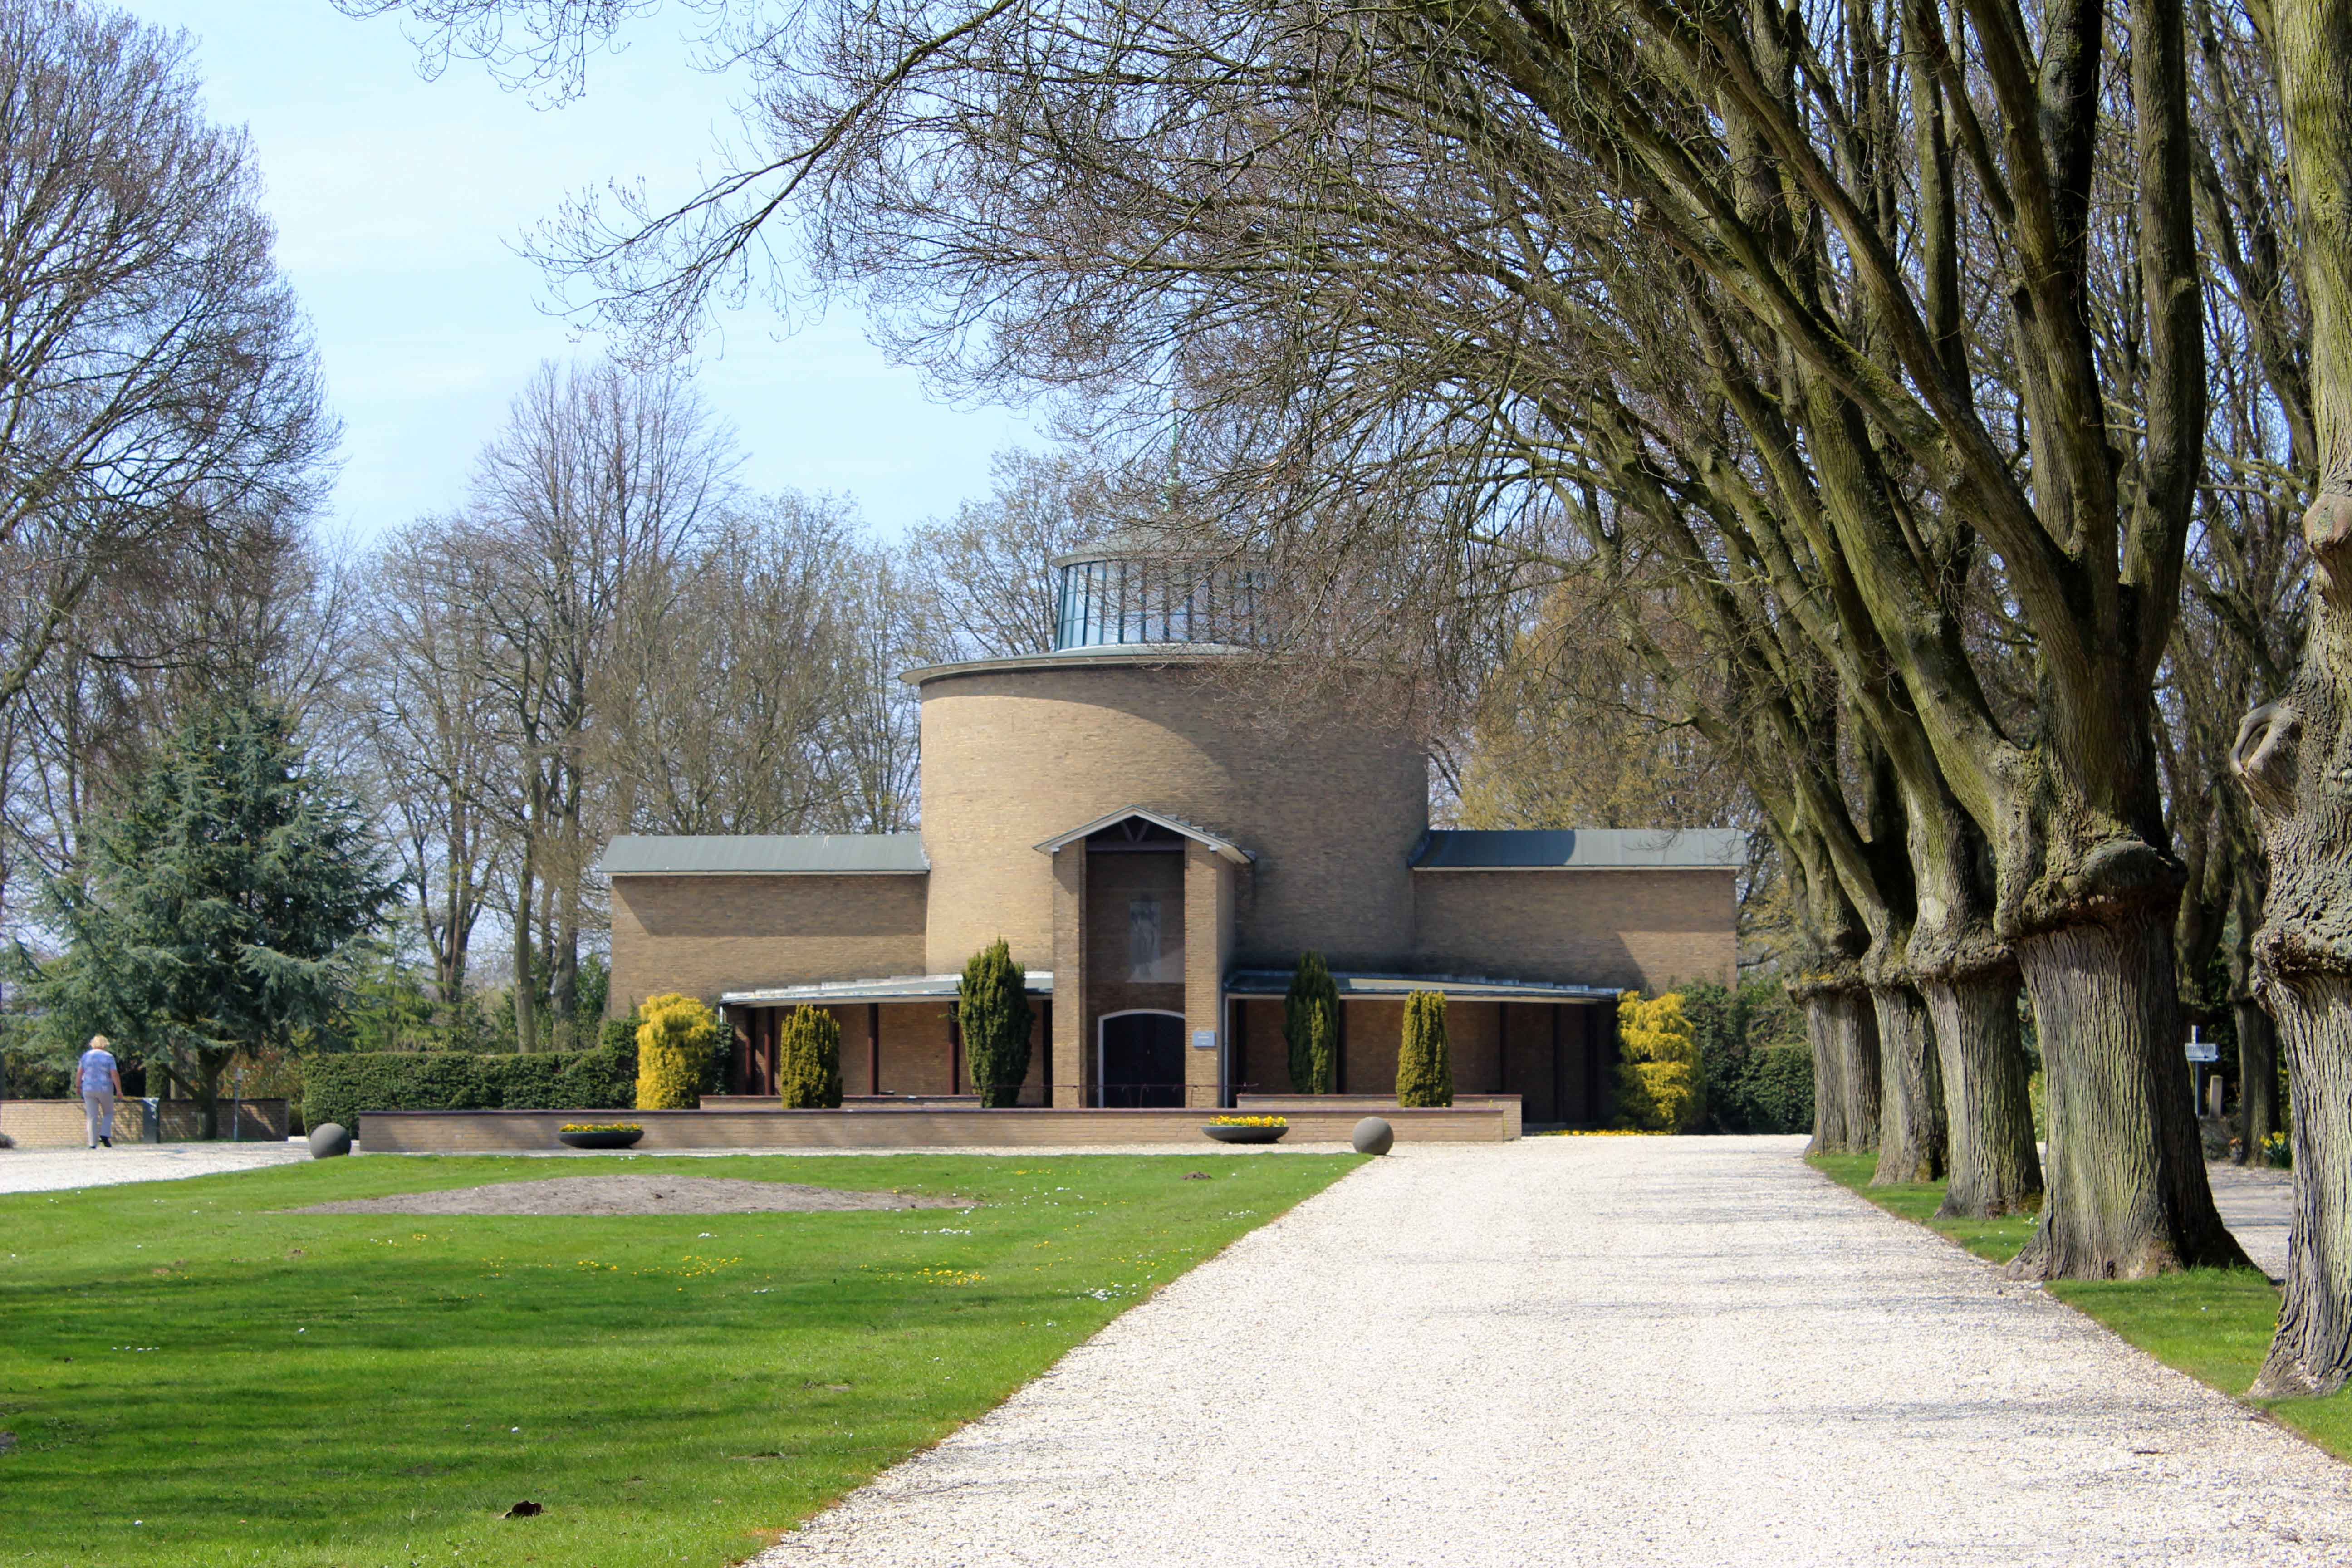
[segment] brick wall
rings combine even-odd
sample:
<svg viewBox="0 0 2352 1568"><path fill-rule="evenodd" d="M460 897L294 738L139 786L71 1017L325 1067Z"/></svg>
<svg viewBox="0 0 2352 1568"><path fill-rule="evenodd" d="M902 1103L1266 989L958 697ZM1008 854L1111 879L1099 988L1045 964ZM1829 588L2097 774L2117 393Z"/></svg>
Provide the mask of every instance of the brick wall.
<svg viewBox="0 0 2352 1568"><path fill-rule="evenodd" d="M78 1099L69 1100L0 1100L0 1133L5 1133L16 1147L25 1149L81 1147L88 1141L84 1104ZM137 1100L117 1100L117 1130L124 1142L138 1140L142 1114Z"/></svg>
<svg viewBox="0 0 2352 1568"><path fill-rule="evenodd" d="M1610 870L1453 871L1414 873L1415 966L1430 972L1558 981L1655 992L1690 980L1735 983L1737 945L1734 872L1710 869Z"/></svg>
<svg viewBox="0 0 2352 1568"><path fill-rule="evenodd" d="M626 1119L646 1128L637 1152L685 1149L845 1148L1000 1148L1120 1145L1148 1143L1189 1145L1204 1156L1217 1150L1200 1130L1207 1113L1198 1110L1000 1110L865 1107L835 1110L698 1110L631 1112ZM491 1152L559 1149L558 1129L579 1113L561 1110L370 1112L362 1115L359 1139L370 1153ZM1510 1134L1510 1121L1500 1104L1385 1112L1401 1142L1504 1142ZM1292 1126L1286 1143L1345 1144L1362 1111L1348 1109L1282 1112ZM1240 1157L1281 1157L1254 1151Z"/></svg>
<svg viewBox="0 0 2352 1568"><path fill-rule="evenodd" d="M645 996L677 990L714 1004L721 991L923 973L926 879L921 876L623 876L613 878L611 1016L626 1016Z"/></svg>
<svg viewBox="0 0 2352 1568"><path fill-rule="evenodd" d="M1001 933L1025 964L1047 967L1053 949L1053 863L1033 846L1128 805L1142 805L1201 826L1262 857L1236 891L1236 962L1288 963L1304 946L1318 946L1337 967L1394 962L1410 948L1412 882L1404 863L1427 821L1427 765L1397 702L1369 694L1319 707L1264 701L1235 690L1198 664L1150 667L1114 655L1078 668L1045 663L933 677L922 686L923 836L931 870L929 968L943 971Z"/></svg>

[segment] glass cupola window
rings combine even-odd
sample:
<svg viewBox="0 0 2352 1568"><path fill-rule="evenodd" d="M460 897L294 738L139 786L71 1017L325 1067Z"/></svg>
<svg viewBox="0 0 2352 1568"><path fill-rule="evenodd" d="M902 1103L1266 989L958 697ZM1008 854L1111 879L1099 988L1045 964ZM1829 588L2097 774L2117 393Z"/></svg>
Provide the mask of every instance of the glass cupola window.
<svg viewBox="0 0 2352 1568"><path fill-rule="evenodd" d="M1056 650L1130 644L1210 644L1247 646L1259 643L1258 574L1244 568L1179 555L1135 539L1115 539L1058 559Z"/></svg>

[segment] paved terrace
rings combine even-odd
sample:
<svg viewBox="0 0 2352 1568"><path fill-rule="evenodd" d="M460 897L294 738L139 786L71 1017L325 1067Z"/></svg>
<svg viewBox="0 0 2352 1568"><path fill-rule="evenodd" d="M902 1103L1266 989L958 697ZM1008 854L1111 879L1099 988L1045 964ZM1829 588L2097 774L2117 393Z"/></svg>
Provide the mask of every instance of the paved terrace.
<svg viewBox="0 0 2352 1568"><path fill-rule="evenodd" d="M1795 1139L1538 1139L1515 1144L1404 1147L1250 1237L1118 1321L990 1416L897 1468L757 1560L761 1566L1087 1563L1377 1565L1672 1564L2334 1564L2352 1561L2352 1470L1925 1231L1885 1215L1802 1166ZM2224 1182L2231 1205L2276 1190L2265 1183Z"/></svg>

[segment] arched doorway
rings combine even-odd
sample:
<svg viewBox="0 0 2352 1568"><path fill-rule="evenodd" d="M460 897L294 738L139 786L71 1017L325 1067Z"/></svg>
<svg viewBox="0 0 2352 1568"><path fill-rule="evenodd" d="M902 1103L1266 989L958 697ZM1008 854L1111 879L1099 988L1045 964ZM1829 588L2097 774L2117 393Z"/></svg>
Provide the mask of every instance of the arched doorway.
<svg viewBox="0 0 2352 1568"><path fill-rule="evenodd" d="M1098 1105L1107 1108L1181 1108L1184 1103L1184 1016L1178 1013L1151 1010L1138 1010L1107 1015L1099 1020Z"/></svg>

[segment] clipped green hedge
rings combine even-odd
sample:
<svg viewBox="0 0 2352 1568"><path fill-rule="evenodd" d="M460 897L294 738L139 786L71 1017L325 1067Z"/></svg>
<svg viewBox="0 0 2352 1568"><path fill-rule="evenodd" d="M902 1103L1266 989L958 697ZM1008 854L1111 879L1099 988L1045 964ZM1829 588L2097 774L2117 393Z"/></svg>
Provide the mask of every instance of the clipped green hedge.
<svg viewBox="0 0 2352 1568"><path fill-rule="evenodd" d="M579 1052L480 1055L457 1052L360 1052L315 1055L305 1061L302 1109L311 1128L332 1121L356 1132L362 1110L520 1109L634 1109L635 1095L635 1054L601 1048Z"/></svg>

